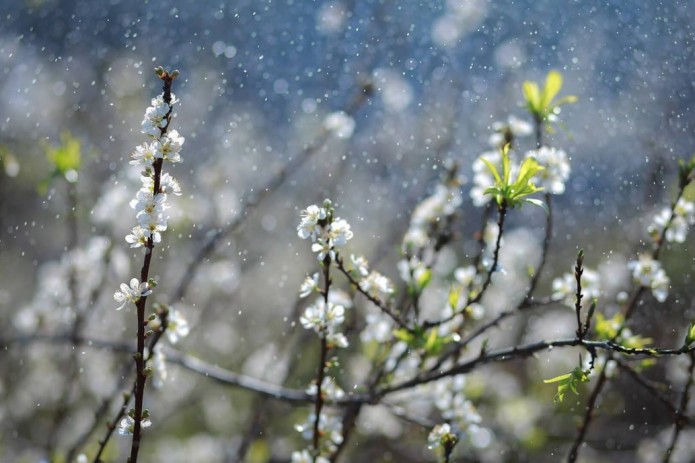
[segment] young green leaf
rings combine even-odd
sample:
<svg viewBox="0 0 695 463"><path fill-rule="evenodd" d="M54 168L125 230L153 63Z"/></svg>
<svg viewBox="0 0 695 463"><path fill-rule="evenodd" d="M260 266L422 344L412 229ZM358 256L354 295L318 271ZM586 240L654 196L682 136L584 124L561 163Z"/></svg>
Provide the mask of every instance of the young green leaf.
<svg viewBox="0 0 695 463"><path fill-rule="evenodd" d="M567 392L570 391L577 395L578 395L577 387L579 383L589 382L589 370L583 370L580 365L571 372L547 380L543 380L545 384L558 383L557 392L553 400L556 405L562 402Z"/></svg>

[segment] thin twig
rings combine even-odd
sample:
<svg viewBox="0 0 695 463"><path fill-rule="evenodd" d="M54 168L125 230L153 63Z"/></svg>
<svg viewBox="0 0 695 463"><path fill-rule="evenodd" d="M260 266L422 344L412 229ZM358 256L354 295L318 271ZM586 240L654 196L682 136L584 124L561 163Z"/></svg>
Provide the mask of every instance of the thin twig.
<svg viewBox="0 0 695 463"><path fill-rule="evenodd" d="M337 252L335 261L339 270L344 274L350 283L354 286L356 290L379 308L383 312L391 318L399 327L408 329L407 325L396 314L396 313L381 300L370 293L363 290L358 281L350 273L345 266L342 258Z"/></svg>
<svg viewBox="0 0 695 463"><path fill-rule="evenodd" d="M493 255L493 261L485 280L479 293L469 301L469 305L480 301L481 300L492 281L492 276L497 269L499 258L499 253L501 246L502 237L504 230L504 226L507 210L507 206L506 201L502 201L498 208L498 220L497 224L498 228L498 233L495 247Z"/></svg>
<svg viewBox="0 0 695 463"><path fill-rule="evenodd" d="M684 387L679 405L674 418L674 430L669 447L666 451L663 458L663 463L669 463L673 454L681 432L685 424L686 424L685 415L689 401L690 390L693 384L693 373L695 369L695 354L690 353L690 363L688 371L688 378Z"/></svg>

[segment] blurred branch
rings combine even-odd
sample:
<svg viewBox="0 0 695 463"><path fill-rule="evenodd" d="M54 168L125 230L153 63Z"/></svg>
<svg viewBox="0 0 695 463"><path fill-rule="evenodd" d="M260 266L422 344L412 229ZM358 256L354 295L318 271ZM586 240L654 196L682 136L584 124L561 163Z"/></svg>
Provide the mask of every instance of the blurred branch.
<svg viewBox="0 0 695 463"><path fill-rule="evenodd" d="M187 354L182 353L173 349L167 348L165 354L168 362L177 364L191 371L222 384L249 390L268 397L279 400L288 402L313 403L314 399L306 394L303 390L290 389L237 373L231 371L212 364Z"/></svg>
<svg viewBox="0 0 695 463"><path fill-rule="evenodd" d="M674 430L670 444L663 457L663 463L669 463L673 454L681 432L687 422L685 414L687 411L689 401L690 391L693 384L693 373L695 369L695 354L691 352L689 356L690 358L687 380L682 393L679 405L674 417Z"/></svg>
<svg viewBox="0 0 695 463"><path fill-rule="evenodd" d="M494 363L512 361L531 356L538 352L553 348L574 347L582 347L588 350L594 349L647 358L688 354L695 352L695 346L676 349L658 348L629 348L611 341L594 341L576 338L542 341L509 347L482 353L476 357L440 371L426 371L412 379L393 385L383 387L372 392L352 394L341 400L326 402L335 405L343 405L354 403L377 404L387 395L444 378L467 373L483 365ZM277 400L306 404L313 403L314 399L302 390L290 389L231 371L171 348L165 348L165 354L168 362L179 365L191 371L222 384L255 392ZM0 339L0 345L7 347L18 344L23 345L39 342L62 344L71 343L72 339L65 335L36 335ZM79 344L95 348L132 353L132 343L116 341L104 341L80 337Z"/></svg>
<svg viewBox="0 0 695 463"><path fill-rule="evenodd" d="M656 383L647 379L636 371L622 359L615 359L616 362L619 368L654 397L658 400L675 416L678 412L678 410L668 397L660 390L666 387L670 388L670 386L666 386L660 383ZM692 424L692 420L686 416L682 416L682 419L686 421L688 424Z"/></svg>

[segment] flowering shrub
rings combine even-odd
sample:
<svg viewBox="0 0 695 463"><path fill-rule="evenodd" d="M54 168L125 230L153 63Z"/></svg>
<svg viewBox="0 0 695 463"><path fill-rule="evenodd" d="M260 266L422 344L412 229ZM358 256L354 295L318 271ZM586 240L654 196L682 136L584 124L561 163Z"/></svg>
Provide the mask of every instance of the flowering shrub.
<svg viewBox="0 0 695 463"><path fill-rule="evenodd" d="M211 262L217 243L240 228L248 216L318 149L312 144L245 203L233 219L205 234L194 257L188 261L178 286L160 267L159 253L175 253L182 237L171 223L171 195L185 200L182 187L167 170L182 161L184 138L172 126L178 100L171 90L179 73L157 68L164 92L153 99L139 128L148 140L136 147L128 164L139 169L139 187L128 204L136 218L122 243L101 236L69 250L60 261L46 264L38 274L40 291L16 315L13 325L22 335L2 340L9 346L46 342L132 355L115 378L115 393L102 383L92 392L104 401L78 435L55 437L81 405L72 390L82 390L79 356L65 358L64 387L50 413L55 425L43 451L45 458L66 461L161 460L180 433L215 434L197 421L204 414L211 423L235 424L235 431L207 446L216 450L198 461L281 461L321 463L341 461L517 461L514 451L542 461L555 461L560 450L573 462L582 453L601 453L602 445L592 433L598 419L616 419L611 400L632 400L625 382L634 381L654 407L665 407L670 414L664 440L644 440L635 455L661 454L664 462L676 457L691 423L689 408L695 361L695 327L663 320L675 334L668 344L654 339L633 322L642 311L668 303L672 287L668 262L662 258L672 244L685 243L695 217L692 194L695 177L695 158L680 162L674 200L653 215L637 251L619 263L624 279L607 285L604 266L589 252L577 250L570 273L556 272L550 262L556 213L552 197L567 194L571 155L543 138L559 123L559 105L578 102L575 96L560 97L563 76L550 71L543 88L531 81L522 86L530 121L514 116L492 126L491 149L472 162L472 186L465 195L466 174L457 162L446 161L440 180L413 209L397 250L389 249L396 262L362 251L369 241L360 236L359 213L342 208L339 195L305 207L295 215L296 235L290 247L305 246L290 258L312 254L308 275L288 262L280 285L285 303L295 301L282 336L245 357L237 355L240 339L254 339L253 330L270 331L273 324L230 330L210 310L215 299L231 308L230 271L224 262ZM94 337L87 328L89 308L115 274L122 281L109 302L127 322L129 337ZM350 109L329 114L321 126L319 140L348 140L357 129ZM73 184L80 166L79 145L65 136L69 149L50 151L58 172ZM484 217L472 241L462 237L461 216L467 196ZM519 221L542 216L545 237L533 250L523 244L531 239ZM210 405L207 394L198 393L192 379L218 382L225 400ZM172 346L198 328L204 332L205 347L176 349ZM165 426L180 413L188 417L182 432ZM276 282L257 282L259 305ZM544 330L541 325L552 317L563 320L560 330ZM138 276L129 274L130 251L142 264ZM289 273L296 273L298 292L283 290ZM227 402L226 388L244 389L243 398ZM660 378L664 368L688 373ZM205 362L206 351L228 361ZM535 134L535 140L524 150L522 140ZM107 375L91 364L90 376ZM540 206L521 214L523 205ZM169 440L158 428L177 435ZM371 92L365 85L359 103ZM198 317L189 324L184 314ZM294 411L276 401L297 406Z"/></svg>

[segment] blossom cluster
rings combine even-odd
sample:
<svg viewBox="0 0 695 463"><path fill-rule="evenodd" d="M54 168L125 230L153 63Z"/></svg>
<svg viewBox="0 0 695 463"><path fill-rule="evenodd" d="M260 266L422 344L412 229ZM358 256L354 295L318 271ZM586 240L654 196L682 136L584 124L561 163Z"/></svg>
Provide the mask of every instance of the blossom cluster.
<svg viewBox="0 0 695 463"><path fill-rule="evenodd" d="M695 224L695 203L681 197L676 203L672 210L668 207L663 208L654 218L652 224L648 227L648 231L652 237L656 240L660 239L663 232L666 241L671 242L681 243L685 242L689 226Z"/></svg>
<svg viewBox="0 0 695 463"><path fill-rule="evenodd" d="M463 182L461 178L457 176L455 166L449 166L448 177L441 183L437 185L433 194L426 198L416 206L411 217L409 227L403 239L404 249L422 249L429 243L433 228L446 223L446 219L454 214L463 201L460 187Z"/></svg>
<svg viewBox="0 0 695 463"><path fill-rule="evenodd" d="M493 133L488 140L488 144L495 149L501 149L506 143L513 143L515 138L527 137L533 133L533 128L531 124L524 120L511 115L510 115L506 122L497 121L492 124Z"/></svg>
<svg viewBox="0 0 695 463"><path fill-rule="evenodd" d="M390 297L394 294L395 288L392 282L389 278L377 271L369 269L369 264L367 260L364 256L357 256L351 253L350 260L350 264L351 270L358 282L360 289L364 292L376 298Z"/></svg>
<svg viewBox="0 0 695 463"><path fill-rule="evenodd" d="M329 301L327 304L323 298L317 298L313 304L306 308L299 321L306 330L313 330L321 337L326 339L331 346L344 348L348 346L348 342L344 335L339 330L345 319L345 308L341 305L335 304Z"/></svg>
<svg viewBox="0 0 695 463"><path fill-rule="evenodd" d="M172 93L170 103L165 102L163 95L153 98L151 106L146 109L145 117L141 125L143 133L149 136L152 140L142 144L136 148L132 155L131 165L143 168L141 179L142 185L136 196L129 204L135 210L138 223L126 237L126 241L134 248L148 245L148 242L157 243L161 242L161 233L166 230L168 218L166 211L169 207L167 203L167 193L178 195L182 193L177 181L169 174L155 173L155 165L158 160L174 163L182 162L180 152L185 139L175 130L167 131L168 117L172 110L174 104L178 101ZM156 182L155 175L159 175L159 190L154 192Z"/></svg>
<svg viewBox="0 0 695 463"><path fill-rule="evenodd" d="M343 434L342 421L340 417L322 412L319 417L318 426L320 435L325 437L322 442L323 448L322 454L330 454L336 451L338 445L343 442ZM329 459L322 455L317 456L315 461L313 459L311 448L293 452L290 463L294 463L330 461ZM295 425L295 430L301 433L304 439L308 441L312 440L316 415L310 412L305 422Z"/></svg>
<svg viewBox="0 0 695 463"><path fill-rule="evenodd" d="M663 302L667 299L670 286L670 280L666 273L662 267L660 262L647 254L643 254L635 261L630 261L627 266L632 272L633 280L638 284L651 290L653 295L659 302Z"/></svg>
<svg viewBox="0 0 695 463"><path fill-rule="evenodd" d="M312 246L312 251L317 253L318 260L323 261L328 257L333 261L335 258L335 250L345 245L353 236L349 223L343 219L337 217L333 217L333 209L331 201L326 199L321 207L315 205L311 205L301 212L301 221L297 228L298 236L303 239L311 239L313 243Z"/></svg>

